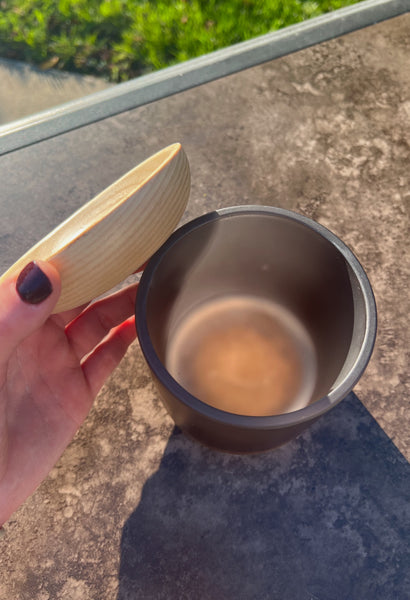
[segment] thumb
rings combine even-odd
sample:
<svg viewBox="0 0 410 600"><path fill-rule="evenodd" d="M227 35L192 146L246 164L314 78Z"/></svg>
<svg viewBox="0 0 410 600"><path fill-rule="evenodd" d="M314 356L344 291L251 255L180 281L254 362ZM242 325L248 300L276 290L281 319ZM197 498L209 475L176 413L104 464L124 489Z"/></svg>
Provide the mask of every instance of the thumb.
<svg viewBox="0 0 410 600"><path fill-rule="evenodd" d="M61 284L58 272L51 264L40 260L29 263L18 276L7 278L0 282L0 366L4 366L13 351L21 341L42 326L51 313L58 299L61 289Z"/></svg>

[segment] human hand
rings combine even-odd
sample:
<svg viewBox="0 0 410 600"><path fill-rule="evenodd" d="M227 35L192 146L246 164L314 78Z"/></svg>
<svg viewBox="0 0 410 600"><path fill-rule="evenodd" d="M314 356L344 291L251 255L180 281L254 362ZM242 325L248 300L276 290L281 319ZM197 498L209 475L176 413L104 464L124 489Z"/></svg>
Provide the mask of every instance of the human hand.
<svg viewBox="0 0 410 600"><path fill-rule="evenodd" d="M53 266L43 261L28 264L17 279L11 278L0 283L0 527L45 478L75 434L91 408L94 398L108 376L118 364L135 336L134 305L137 285L133 285L88 306L60 314L50 315L60 295L61 286L59 274Z"/></svg>

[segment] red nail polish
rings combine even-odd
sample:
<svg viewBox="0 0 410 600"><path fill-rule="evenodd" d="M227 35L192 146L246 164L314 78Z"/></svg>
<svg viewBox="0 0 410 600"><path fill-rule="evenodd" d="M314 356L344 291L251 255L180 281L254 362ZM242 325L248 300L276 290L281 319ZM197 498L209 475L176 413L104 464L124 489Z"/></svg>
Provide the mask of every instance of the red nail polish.
<svg viewBox="0 0 410 600"><path fill-rule="evenodd" d="M30 304L38 304L45 300L52 292L52 286L49 279L36 263L34 260L28 264L21 272L17 280L16 285L17 292L23 301Z"/></svg>

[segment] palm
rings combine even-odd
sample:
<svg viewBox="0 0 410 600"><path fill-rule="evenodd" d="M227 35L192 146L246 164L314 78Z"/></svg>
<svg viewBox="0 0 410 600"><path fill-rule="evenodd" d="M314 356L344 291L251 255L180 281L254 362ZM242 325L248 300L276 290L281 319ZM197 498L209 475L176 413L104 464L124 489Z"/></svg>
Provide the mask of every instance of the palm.
<svg viewBox="0 0 410 600"><path fill-rule="evenodd" d="M56 315L49 318L42 327L23 341L10 356L5 368L0 373L0 406L6 406L5 430L2 437L8 445L3 454L7 457L0 474L0 498L8 498L7 504L15 509L41 482L61 455L90 410L94 397L108 375L118 363L135 335L135 327L132 319L127 318L132 313L136 287L131 287L95 305L66 326L72 315Z"/></svg>

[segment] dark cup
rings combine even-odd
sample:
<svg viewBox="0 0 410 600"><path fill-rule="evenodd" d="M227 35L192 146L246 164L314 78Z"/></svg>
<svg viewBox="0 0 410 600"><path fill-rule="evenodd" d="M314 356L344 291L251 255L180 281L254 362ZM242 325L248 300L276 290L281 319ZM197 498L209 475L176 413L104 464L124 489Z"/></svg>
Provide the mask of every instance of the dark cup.
<svg viewBox="0 0 410 600"><path fill-rule="evenodd" d="M136 302L136 321L140 345L164 404L177 426L190 436L211 447L230 452L259 452L279 446L293 438L344 398L357 382L365 369L372 353L376 334L376 308L371 286L361 265L345 244L326 228L307 218L287 210L269 207L244 206L215 211L191 221L176 231L149 261L141 279ZM318 373L308 405L296 411L268 416L246 416L227 412L206 404L188 392L170 374L164 366L170 329L186 314L201 303L219 296L245 295L265 298L285 307L303 324L313 342Z"/></svg>

